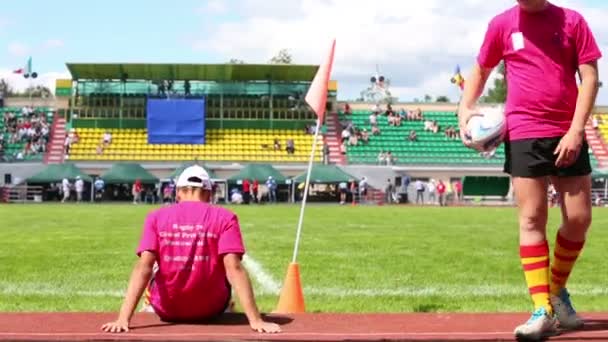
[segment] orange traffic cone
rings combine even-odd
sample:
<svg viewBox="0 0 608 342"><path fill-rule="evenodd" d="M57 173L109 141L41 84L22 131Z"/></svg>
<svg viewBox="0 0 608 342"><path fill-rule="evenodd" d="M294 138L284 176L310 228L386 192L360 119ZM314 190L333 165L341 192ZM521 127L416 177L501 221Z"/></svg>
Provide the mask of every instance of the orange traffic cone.
<svg viewBox="0 0 608 342"><path fill-rule="evenodd" d="M296 263L291 263L288 267L287 273L284 282L280 295L278 304L275 313L285 314L298 313L305 313L305 306L303 292L300 278L299 265Z"/></svg>

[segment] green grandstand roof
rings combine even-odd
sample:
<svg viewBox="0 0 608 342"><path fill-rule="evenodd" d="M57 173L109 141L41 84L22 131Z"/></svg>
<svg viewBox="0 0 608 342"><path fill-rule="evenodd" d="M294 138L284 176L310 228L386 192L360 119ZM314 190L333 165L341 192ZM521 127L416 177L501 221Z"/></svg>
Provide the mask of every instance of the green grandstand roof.
<svg viewBox="0 0 608 342"><path fill-rule="evenodd" d="M314 65L282 65L260 64L100 64L78 63L66 63L67 67L75 81L87 79L96 80L120 80L125 73L126 79L133 80L189 80L212 81L264 81L268 80L292 82L308 82L312 80L318 68Z"/></svg>

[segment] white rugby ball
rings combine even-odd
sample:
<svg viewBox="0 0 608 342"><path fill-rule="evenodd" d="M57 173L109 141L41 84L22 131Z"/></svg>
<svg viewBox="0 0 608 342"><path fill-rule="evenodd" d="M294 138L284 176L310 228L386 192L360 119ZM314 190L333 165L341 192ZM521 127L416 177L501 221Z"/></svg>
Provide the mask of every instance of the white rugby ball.
<svg viewBox="0 0 608 342"><path fill-rule="evenodd" d="M485 152L493 150L499 146L503 141L505 134L506 122L503 106L489 106L485 107L481 107L477 109L478 116L473 116L467 124L468 134L472 147L479 151Z"/></svg>

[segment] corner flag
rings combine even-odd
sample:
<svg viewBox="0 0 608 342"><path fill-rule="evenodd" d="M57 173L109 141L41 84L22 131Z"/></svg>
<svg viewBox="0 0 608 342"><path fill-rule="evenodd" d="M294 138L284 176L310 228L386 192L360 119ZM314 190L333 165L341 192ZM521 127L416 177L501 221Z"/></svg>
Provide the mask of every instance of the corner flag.
<svg viewBox="0 0 608 342"><path fill-rule="evenodd" d="M320 66L314 78L305 98L306 101L317 115L320 122L323 123L326 108L328 85L333 64L336 40L334 39L332 43L331 48L327 57Z"/></svg>

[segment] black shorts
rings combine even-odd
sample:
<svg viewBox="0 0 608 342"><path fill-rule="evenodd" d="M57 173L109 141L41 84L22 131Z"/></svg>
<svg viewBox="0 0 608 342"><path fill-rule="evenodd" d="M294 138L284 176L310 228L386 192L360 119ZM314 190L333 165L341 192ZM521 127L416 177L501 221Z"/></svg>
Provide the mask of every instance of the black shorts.
<svg viewBox="0 0 608 342"><path fill-rule="evenodd" d="M514 177L535 178L547 176L567 177L588 175L592 172L588 152L589 146L584 140L578 158L571 166L559 168L555 165L557 157L554 153L562 137L555 137L553 138L539 138L527 139L505 142L505 157L504 172L509 174Z"/></svg>

